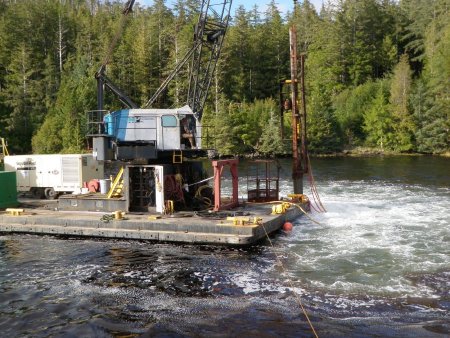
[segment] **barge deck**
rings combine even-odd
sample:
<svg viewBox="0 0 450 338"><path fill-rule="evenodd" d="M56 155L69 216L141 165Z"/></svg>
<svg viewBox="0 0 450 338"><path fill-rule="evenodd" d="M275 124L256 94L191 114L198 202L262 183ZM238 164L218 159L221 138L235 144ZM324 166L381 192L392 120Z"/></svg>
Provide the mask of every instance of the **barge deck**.
<svg viewBox="0 0 450 338"><path fill-rule="evenodd" d="M272 214L272 204L253 204L247 203L226 212L212 213L176 212L172 215L158 216L145 213L126 213L121 220L113 218L112 213L79 211L60 211L56 201L47 201L29 200L22 202L20 208L24 210L18 216L3 211L0 215L0 232L9 233L20 233L85 237L125 239L146 240L166 242L177 242L197 244L207 244L245 246L254 244L282 227L285 222L294 220L302 214L301 209L291 205L281 214ZM304 204L299 204L303 209L308 207Z"/></svg>

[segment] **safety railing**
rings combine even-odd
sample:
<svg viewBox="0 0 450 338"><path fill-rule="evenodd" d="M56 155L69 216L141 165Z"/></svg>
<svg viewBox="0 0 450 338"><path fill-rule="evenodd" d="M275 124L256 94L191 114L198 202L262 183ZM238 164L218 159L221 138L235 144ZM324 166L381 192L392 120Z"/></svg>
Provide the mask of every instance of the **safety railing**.
<svg viewBox="0 0 450 338"><path fill-rule="evenodd" d="M107 134L108 127L106 123L104 121L104 116L110 113L108 110L95 110L91 111L87 111L87 136L103 135Z"/></svg>

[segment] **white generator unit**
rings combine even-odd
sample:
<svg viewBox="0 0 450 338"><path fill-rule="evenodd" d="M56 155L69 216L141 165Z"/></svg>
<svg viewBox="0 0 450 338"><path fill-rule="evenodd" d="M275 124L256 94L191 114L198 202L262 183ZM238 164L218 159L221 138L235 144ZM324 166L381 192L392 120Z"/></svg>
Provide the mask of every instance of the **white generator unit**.
<svg viewBox="0 0 450 338"><path fill-rule="evenodd" d="M17 192L30 192L37 197L42 198L53 199L62 193L72 193L80 190L83 186L83 182L87 182L93 179L100 179L104 178L104 163L98 161L90 154L52 154L48 155L27 155L5 156L4 161L6 171L15 171L17 178Z"/></svg>

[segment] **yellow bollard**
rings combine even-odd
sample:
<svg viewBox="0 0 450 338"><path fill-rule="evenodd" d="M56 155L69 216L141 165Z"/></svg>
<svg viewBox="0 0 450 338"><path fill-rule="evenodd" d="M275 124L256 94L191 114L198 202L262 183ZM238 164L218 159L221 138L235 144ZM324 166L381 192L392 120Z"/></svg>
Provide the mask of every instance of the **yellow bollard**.
<svg viewBox="0 0 450 338"><path fill-rule="evenodd" d="M114 217L116 220L120 220L123 219L124 212L123 212L119 210L120 211L115 211L114 213Z"/></svg>
<svg viewBox="0 0 450 338"><path fill-rule="evenodd" d="M170 215L174 213L174 204L173 200L167 200L166 199L165 204L164 214L170 214Z"/></svg>

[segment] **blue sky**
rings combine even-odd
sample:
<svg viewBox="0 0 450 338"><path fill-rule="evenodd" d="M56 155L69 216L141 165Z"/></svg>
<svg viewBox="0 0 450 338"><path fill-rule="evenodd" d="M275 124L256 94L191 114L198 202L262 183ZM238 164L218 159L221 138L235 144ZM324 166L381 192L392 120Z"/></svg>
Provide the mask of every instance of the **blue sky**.
<svg viewBox="0 0 450 338"><path fill-rule="evenodd" d="M251 9L256 3L263 12L267 4L271 2L271 0L262 0L258 1L254 0L233 0L232 7L232 14L238 6L242 4L247 9ZM294 0L274 0L281 12L285 13L288 11L292 12L293 8ZM316 10L319 10L322 4L323 0L309 0L316 8ZM298 0L299 4L302 0Z"/></svg>
<svg viewBox="0 0 450 338"><path fill-rule="evenodd" d="M253 0L233 0L232 5L231 13L234 14L236 9L239 5L243 5L248 10L252 9L256 3L261 11L264 12L266 5L272 0L259 0L261 1ZM276 3L279 9L282 13L286 13L288 11L292 11L293 7L293 0L275 0ZM311 0L309 1L316 6L316 10L319 10L324 0ZM140 4L147 5L152 5L154 1L150 0L137 0ZM173 0L167 0L166 5L170 7L175 1ZM297 0L300 2L302 0Z"/></svg>

